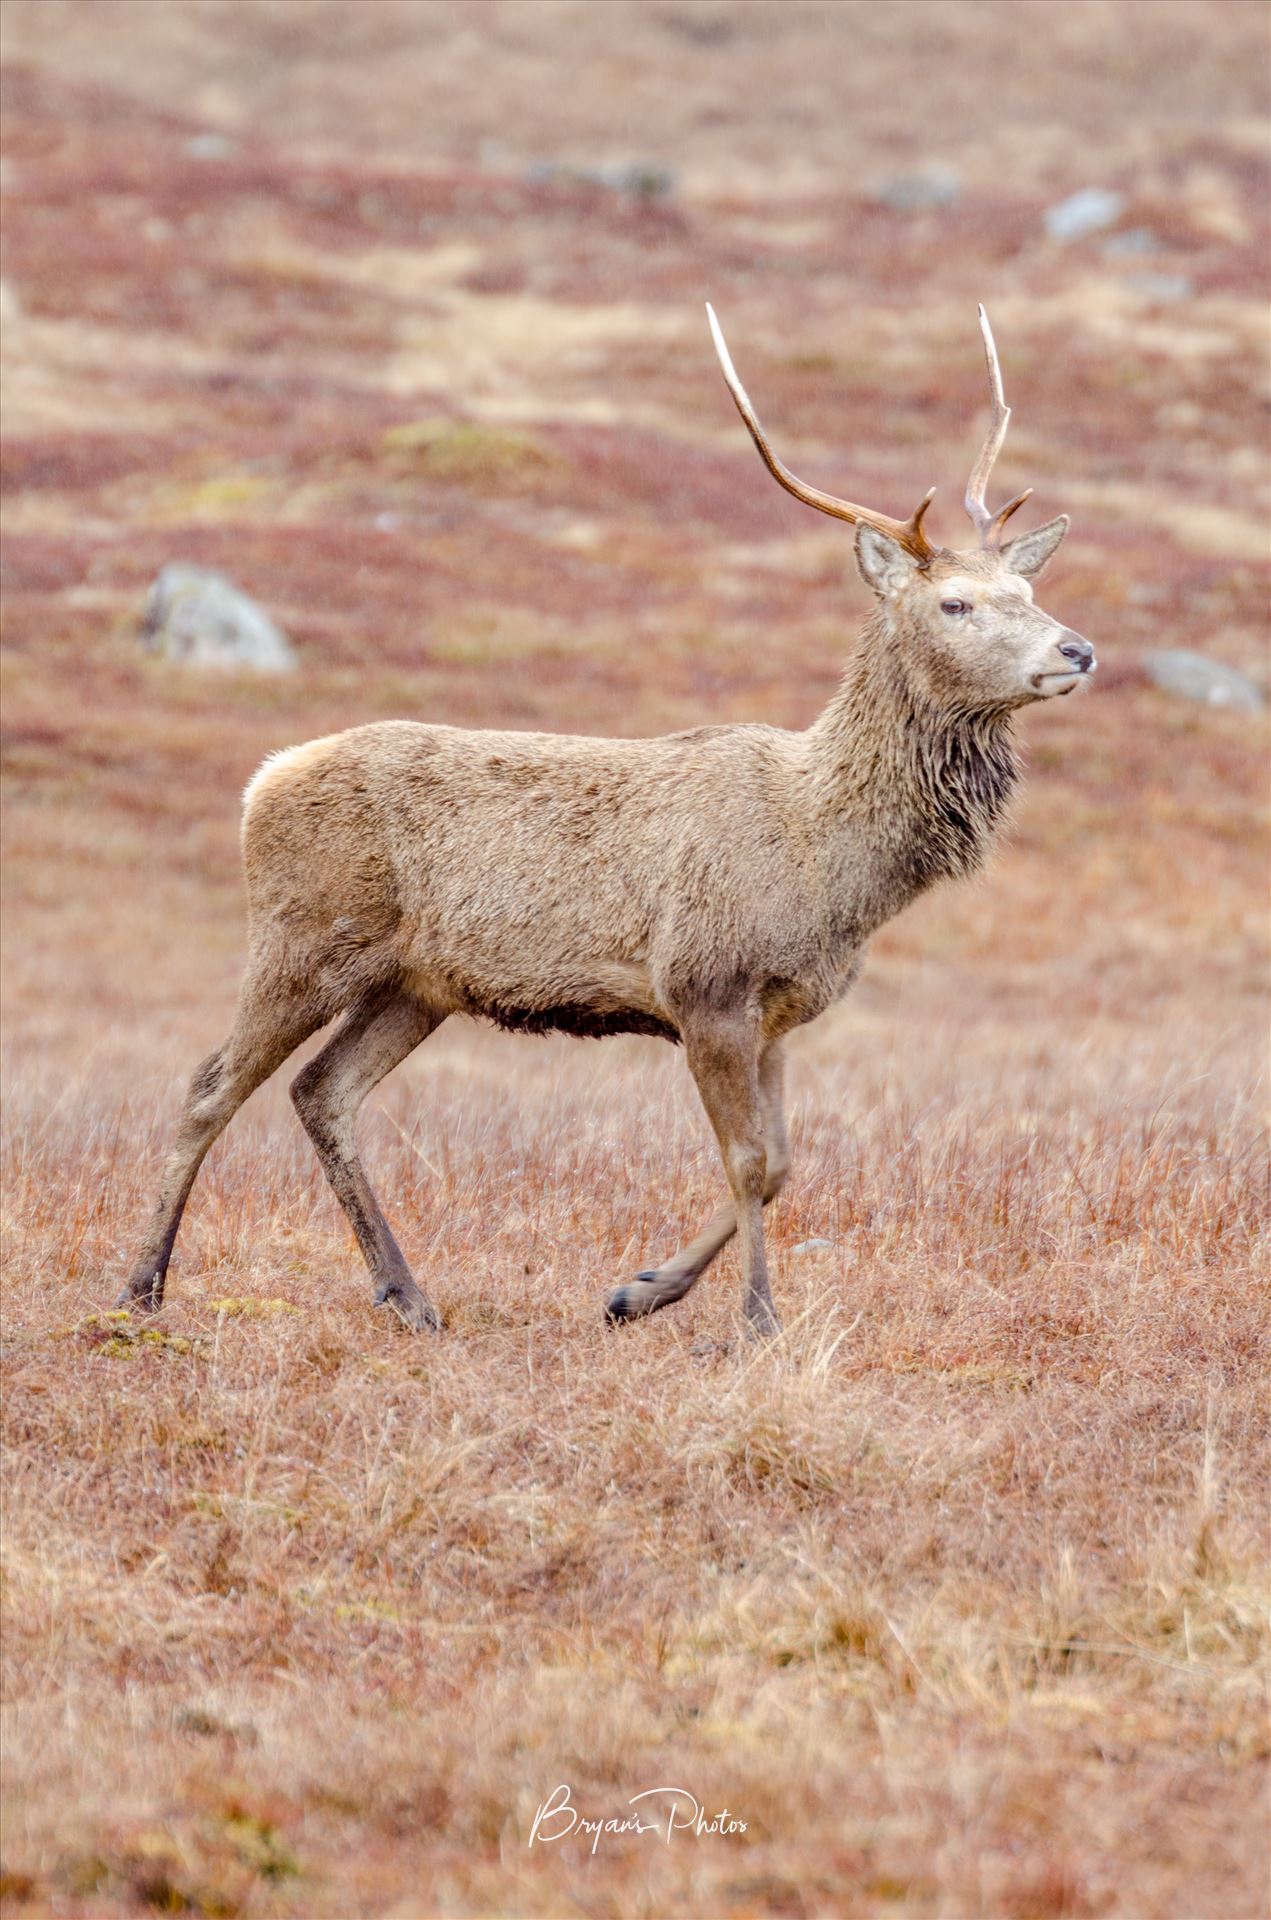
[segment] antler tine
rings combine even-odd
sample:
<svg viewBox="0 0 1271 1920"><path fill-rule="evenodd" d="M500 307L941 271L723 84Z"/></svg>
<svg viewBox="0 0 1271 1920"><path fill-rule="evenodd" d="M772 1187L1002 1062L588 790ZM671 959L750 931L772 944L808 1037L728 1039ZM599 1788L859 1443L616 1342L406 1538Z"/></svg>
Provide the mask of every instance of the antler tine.
<svg viewBox="0 0 1271 1920"><path fill-rule="evenodd" d="M995 547L1006 520L1031 496L1033 489L1027 489L994 514L987 507L985 495L988 480L1004 441L1011 414L1005 403L1000 366L993 336L985 309L980 303L978 315L985 352L993 411L988 431L972 471L965 494L965 509L980 535L982 548Z"/></svg>
<svg viewBox="0 0 1271 1920"><path fill-rule="evenodd" d="M832 496L797 479L774 453L734 367L713 307L707 302L706 309L715 349L730 393L769 472L789 492L804 503L847 522L865 524L893 538L922 563L928 562L936 552L923 531L922 522L935 489L931 489L907 521L900 521Z"/></svg>

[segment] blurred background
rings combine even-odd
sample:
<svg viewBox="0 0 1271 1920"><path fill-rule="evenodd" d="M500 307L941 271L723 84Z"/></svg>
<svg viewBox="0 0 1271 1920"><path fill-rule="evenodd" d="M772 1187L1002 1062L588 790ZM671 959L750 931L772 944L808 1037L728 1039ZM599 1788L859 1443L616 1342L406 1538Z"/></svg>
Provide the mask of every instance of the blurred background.
<svg viewBox="0 0 1271 1920"><path fill-rule="evenodd" d="M884 936L893 985L931 951L1043 1000L1079 966L1082 1007L1207 1022L1202 1048L1233 1032L1257 982L1266 573L1266 32L1260 7L1212 0L857 4L470 0L5 0L4 33L4 614L7 783L7 1028L11 1066L174 1059L224 1028L241 951L236 797L266 750L379 716L631 734L739 718L805 725L830 693L865 604L845 530L788 500L763 472L719 378L702 311L710 297L775 444L809 480L901 515L934 483L936 537L969 541L960 495L986 412L975 302L991 311L1015 417L994 485L999 499L1031 483L1036 520L1067 510L1075 523L1042 601L1096 642L1101 672L1091 699L1026 717L1034 777L996 898L941 896ZM219 572L269 618L176 581L147 599L170 564ZM1181 648L1207 656L1162 690L1155 655Z"/></svg>

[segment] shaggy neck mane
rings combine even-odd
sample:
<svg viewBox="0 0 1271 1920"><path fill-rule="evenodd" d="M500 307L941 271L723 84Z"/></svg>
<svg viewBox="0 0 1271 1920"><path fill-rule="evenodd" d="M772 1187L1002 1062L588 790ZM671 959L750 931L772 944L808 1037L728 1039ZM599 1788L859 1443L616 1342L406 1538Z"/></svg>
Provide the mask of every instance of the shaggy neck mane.
<svg viewBox="0 0 1271 1920"><path fill-rule="evenodd" d="M873 611L838 693L811 730L815 749L815 775L826 810L874 822L916 888L940 879L969 874L979 866L1005 810L1018 774L1007 709L969 710L943 703L917 685L905 668L903 636L893 634L881 609Z"/></svg>

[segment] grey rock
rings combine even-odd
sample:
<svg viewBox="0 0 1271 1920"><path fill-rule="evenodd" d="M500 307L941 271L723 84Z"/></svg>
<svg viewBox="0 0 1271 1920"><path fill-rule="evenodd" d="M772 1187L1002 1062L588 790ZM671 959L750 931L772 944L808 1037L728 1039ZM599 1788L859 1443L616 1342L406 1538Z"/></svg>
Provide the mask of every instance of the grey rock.
<svg viewBox="0 0 1271 1920"><path fill-rule="evenodd" d="M1100 188L1087 188L1076 192L1047 210L1044 216L1047 231L1051 238L1063 241L1077 240L1109 227L1120 217L1125 205L1125 197L1117 192Z"/></svg>
<svg viewBox="0 0 1271 1920"><path fill-rule="evenodd" d="M726 45L736 37L737 27L733 22L721 18L684 12L663 16L662 24L665 29L695 45L708 47Z"/></svg>
<svg viewBox="0 0 1271 1920"><path fill-rule="evenodd" d="M1161 245L1159 238L1152 230L1144 227L1132 227L1111 235L1103 244L1103 253L1110 258L1131 258L1145 256L1157 251Z"/></svg>
<svg viewBox="0 0 1271 1920"><path fill-rule="evenodd" d="M674 192L678 179L676 170L665 163L641 160L623 164L604 166L595 170L593 176L598 184L604 185L615 191L646 198L665 197Z"/></svg>
<svg viewBox="0 0 1271 1920"><path fill-rule="evenodd" d="M1125 285L1145 300L1155 303L1170 303L1188 299L1195 294L1194 282L1187 275L1143 272L1126 276Z"/></svg>
<svg viewBox="0 0 1271 1920"><path fill-rule="evenodd" d="M191 137L184 143L184 151L192 158L205 161L214 161L232 158L238 150L236 142L228 136L214 132L205 132Z"/></svg>
<svg viewBox="0 0 1271 1920"><path fill-rule="evenodd" d="M831 1240L821 1237L813 1237L798 1243L791 1249L794 1254L799 1255L830 1250L834 1244Z"/></svg>
<svg viewBox="0 0 1271 1920"><path fill-rule="evenodd" d="M875 202L898 211L914 211L949 206L957 200L962 190L961 176L954 168L942 166L933 166L919 171L895 175L876 181L870 191Z"/></svg>
<svg viewBox="0 0 1271 1920"><path fill-rule="evenodd" d="M1147 654L1143 665L1153 683L1167 692L1211 705L1253 712L1261 710L1266 703L1264 693L1252 679L1236 669L1189 650L1171 650Z"/></svg>
<svg viewBox="0 0 1271 1920"><path fill-rule="evenodd" d="M149 591L143 615L142 644L169 660L202 668L250 668L264 672L287 672L296 665L290 642L267 614L248 596L220 574L176 562L163 568Z"/></svg>

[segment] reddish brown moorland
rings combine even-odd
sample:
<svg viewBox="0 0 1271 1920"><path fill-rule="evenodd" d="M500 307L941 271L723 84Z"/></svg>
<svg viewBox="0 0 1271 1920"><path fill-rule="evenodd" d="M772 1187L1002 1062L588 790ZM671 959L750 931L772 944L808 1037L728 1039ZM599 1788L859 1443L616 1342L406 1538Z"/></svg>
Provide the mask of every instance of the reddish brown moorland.
<svg viewBox="0 0 1271 1920"><path fill-rule="evenodd" d="M703 4L5 0L4 43L5 1392L4 1897L14 1910L98 1918L132 1908L226 1915L894 1915L1252 1920L1267 1907L1266 726L1158 692L1142 668L1150 648L1190 646L1266 679L1266 18L1250 4ZM777 444L809 479L902 513L935 481L937 533L966 538L957 503L985 406L974 302L993 313L1015 416L998 483L1076 521L1041 599L1097 643L1098 689L1023 719L1030 775L1013 834L983 882L931 896L878 938L856 993L793 1046L794 1176L769 1225L784 1340L759 1352L740 1339L730 1259L675 1311L612 1333L600 1321L606 1290L695 1228L721 1182L681 1061L659 1042L518 1040L452 1023L386 1084L365 1118L366 1159L448 1331L414 1342L375 1315L356 1250L277 1083L253 1099L204 1169L157 1321L111 1316L185 1075L227 1030L242 947L236 797L267 750L376 716L636 734L733 718L805 725L831 691L865 604L845 530L791 503L763 474L719 380L702 317L711 297ZM278 615L301 657L287 679L176 671L138 646L144 589L169 559L221 567ZM621 1819L641 1791L676 1785L745 1830L530 1841L536 1810L563 1783L589 1819ZM1044 210L1090 184L1125 195L1113 229L1065 244L1046 236ZM879 186L934 165L957 171L954 199L905 209Z"/></svg>

